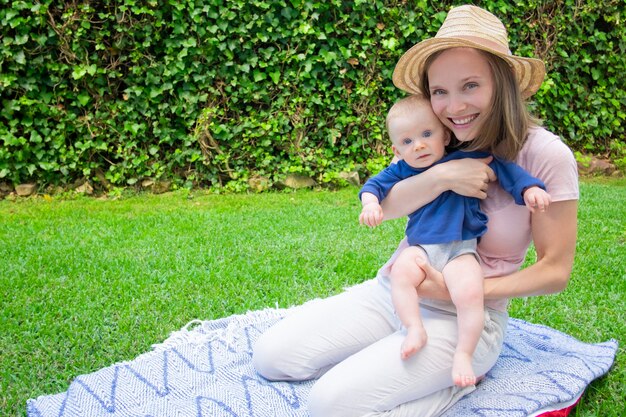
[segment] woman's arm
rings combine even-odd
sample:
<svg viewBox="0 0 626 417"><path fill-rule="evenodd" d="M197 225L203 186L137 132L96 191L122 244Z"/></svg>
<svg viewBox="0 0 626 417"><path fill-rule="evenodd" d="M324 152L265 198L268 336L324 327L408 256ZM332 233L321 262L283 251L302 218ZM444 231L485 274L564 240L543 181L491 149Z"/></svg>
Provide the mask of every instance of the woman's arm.
<svg viewBox="0 0 626 417"><path fill-rule="evenodd" d="M485 279L485 299L498 299L541 295L555 293L564 290L569 281L574 261L577 233L577 199L552 203L546 211L532 215L532 234L537 256L537 262L528 267L508 276Z"/></svg>
<svg viewBox="0 0 626 417"><path fill-rule="evenodd" d="M397 183L390 191L381 204L385 220L406 216L437 198L441 193L450 190L464 196L485 199L488 182L495 180L495 175L492 169L487 165L492 157L481 159L468 158L453 160L438 164L418 175L413 176Z"/></svg>
<svg viewBox="0 0 626 417"><path fill-rule="evenodd" d="M569 281L574 261L577 232L577 200L569 200L552 203L547 211L532 215L532 234L537 256L537 262L526 268L506 276L484 279L485 299L492 300L549 294L563 291ZM418 289L419 297L445 300L450 300L449 294L440 273L427 264L421 266L427 276Z"/></svg>

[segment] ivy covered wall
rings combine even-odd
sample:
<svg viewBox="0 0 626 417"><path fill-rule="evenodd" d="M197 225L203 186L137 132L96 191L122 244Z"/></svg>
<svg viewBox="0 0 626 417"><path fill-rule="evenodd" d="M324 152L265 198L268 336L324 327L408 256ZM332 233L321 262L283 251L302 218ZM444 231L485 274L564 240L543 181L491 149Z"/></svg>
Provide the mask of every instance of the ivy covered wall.
<svg viewBox="0 0 626 417"><path fill-rule="evenodd" d="M0 182L66 185L85 178L100 187L133 185L145 179L172 180L177 184L245 189L249 178L259 175L274 183L290 173L304 173L322 183L335 183L340 172L358 169L366 176L389 161L384 116L391 103L404 94L391 85L391 74L398 57L415 42L434 35L454 1L188 0L14 1L0 0ZM505 1L473 2L496 13L507 25L514 54L540 57L547 62L548 76L533 102L534 111L577 152L605 155L626 167L625 119L626 115L626 33L624 0L597 2L579 0L537 1Z"/></svg>

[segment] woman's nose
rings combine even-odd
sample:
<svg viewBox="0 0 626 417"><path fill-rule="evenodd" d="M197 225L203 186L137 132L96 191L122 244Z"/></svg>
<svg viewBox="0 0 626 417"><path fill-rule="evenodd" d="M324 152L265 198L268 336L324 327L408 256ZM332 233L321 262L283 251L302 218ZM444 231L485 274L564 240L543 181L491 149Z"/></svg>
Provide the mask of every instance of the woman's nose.
<svg viewBox="0 0 626 417"><path fill-rule="evenodd" d="M449 97L447 105L447 110L449 114L457 114L465 110L466 106L466 105L463 99L457 95L451 94Z"/></svg>

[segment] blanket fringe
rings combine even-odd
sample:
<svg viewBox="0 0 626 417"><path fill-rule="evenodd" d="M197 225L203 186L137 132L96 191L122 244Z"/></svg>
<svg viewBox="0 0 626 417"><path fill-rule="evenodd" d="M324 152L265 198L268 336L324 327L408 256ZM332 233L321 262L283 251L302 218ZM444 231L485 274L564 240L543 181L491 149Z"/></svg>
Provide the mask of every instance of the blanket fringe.
<svg viewBox="0 0 626 417"><path fill-rule="evenodd" d="M287 309L273 308L267 308L263 310L249 311L244 314L231 316L226 319L219 319L214 321L195 319L191 320L184 326L180 330L172 332L168 338L161 343L152 345L152 351L160 351L174 348L183 344L202 345L215 340L221 340L231 347L234 345L237 339L237 331L242 328L252 324L266 322L270 320L276 320L285 316ZM216 323L223 325L216 327Z"/></svg>

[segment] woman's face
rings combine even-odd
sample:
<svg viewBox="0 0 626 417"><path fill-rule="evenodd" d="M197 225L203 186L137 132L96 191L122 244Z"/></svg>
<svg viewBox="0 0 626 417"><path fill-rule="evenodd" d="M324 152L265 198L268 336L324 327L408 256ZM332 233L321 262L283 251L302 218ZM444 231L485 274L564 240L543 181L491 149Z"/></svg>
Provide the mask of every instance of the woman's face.
<svg viewBox="0 0 626 417"><path fill-rule="evenodd" d="M493 75L487 59L477 50L472 48L452 48L442 52L431 64L427 72L431 98L431 104L434 112L444 125L452 131L458 140L463 142L470 141L477 137L487 116L491 110L494 87Z"/></svg>

